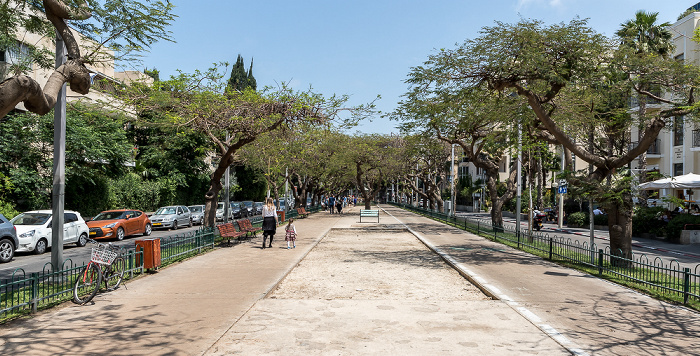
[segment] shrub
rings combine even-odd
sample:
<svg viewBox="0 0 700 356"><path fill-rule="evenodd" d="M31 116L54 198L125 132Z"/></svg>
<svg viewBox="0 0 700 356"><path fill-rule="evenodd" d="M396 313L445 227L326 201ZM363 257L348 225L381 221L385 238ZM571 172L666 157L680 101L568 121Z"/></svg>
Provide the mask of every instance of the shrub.
<svg viewBox="0 0 700 356"><path fill-rule="evenodd" d="M20 213L15 209L11 203L0 200L0 213L6 217L7 219L11 219Z"/></svg>
<svg viewBox="0 0 700 356"><path fill-rule="evenodd" d="M665 213L666 209L663 207L639 207L634 210L634 215L632 220L633 236L641 236L642 233L651 233L657 235L664 235L665 233L666 222L660 219L661 215Z"/></svg>
<svg viewBox="0 0 700 356"><path fill-rule="evenodd" d="M602 214L598 215L594 215L594 225L600 225L607 226L608 224L608 215L605 215Z"/></svg>
<svg viewBox="0 0 700 356"><path fill-rule="evenodd" d="M570 214L567 219L567 225L569 226L576 227L580 227L585 226L586 218L587 218L585 213L581 212L577 212Z"/></svg>
<svg viewBox="0 0 700 356"><path fill-rule="evenodd" d="M687 214L680 214L672 219L666 226L665 230L668 241L678 243L680 239L681 232L686 224L700 224L700 216L696 216Z"/></svg>

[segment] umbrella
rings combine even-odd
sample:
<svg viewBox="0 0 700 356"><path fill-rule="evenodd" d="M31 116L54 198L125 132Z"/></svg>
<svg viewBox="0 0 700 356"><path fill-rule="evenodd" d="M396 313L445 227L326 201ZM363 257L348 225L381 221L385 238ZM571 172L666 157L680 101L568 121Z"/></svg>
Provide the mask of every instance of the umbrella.
<svg viewBox="0 0 700 356"><path fill-rule="evenodd" d="M700 188L700 175L691 173L687 174L669 178L665 178L645 183L639 185L639 189L645 190L666 189L687 189Z"/></svg>

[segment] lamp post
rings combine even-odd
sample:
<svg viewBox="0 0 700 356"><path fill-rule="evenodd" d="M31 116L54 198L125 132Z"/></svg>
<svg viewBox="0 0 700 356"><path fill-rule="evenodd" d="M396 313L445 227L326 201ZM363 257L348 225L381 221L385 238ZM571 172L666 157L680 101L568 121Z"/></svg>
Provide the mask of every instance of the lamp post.
<svg viewBox="0 0 700 356"><path fill-rule="evenodd" d="M455 191L454 192L455 180L454 158L455 154L455 144L452 144L451 151L451 164L450 166L451 170L450 174L451 178L451 185L450 190L451 188L450 203L450 212L453 217L456 216L455 211L456 213Z"/></svg>
<svg viewBox="0 0 700 356"><path fill-rule="evenodd" d="M53 172L52 207L52 237L51 260L54 271L62 270L63 260L64 216L65 190L65 155L66 133L66 85L64 82L58 94L54 114L54 139ZM57 69L67 61L66 48L61 37L57 32L56 41L56 60L55 64Z"/></svg>

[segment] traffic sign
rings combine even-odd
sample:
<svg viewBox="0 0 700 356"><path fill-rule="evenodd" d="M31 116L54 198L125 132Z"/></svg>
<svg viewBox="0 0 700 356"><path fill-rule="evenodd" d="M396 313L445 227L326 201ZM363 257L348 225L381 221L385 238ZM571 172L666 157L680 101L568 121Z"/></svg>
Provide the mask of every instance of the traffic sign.
<svg viewBox="0 0 700 356"><path fill-rule="evenodd" d="M566 194L567 192L567 186L565 185L560 185L558 188L558 193L561 194Z"/></svg>

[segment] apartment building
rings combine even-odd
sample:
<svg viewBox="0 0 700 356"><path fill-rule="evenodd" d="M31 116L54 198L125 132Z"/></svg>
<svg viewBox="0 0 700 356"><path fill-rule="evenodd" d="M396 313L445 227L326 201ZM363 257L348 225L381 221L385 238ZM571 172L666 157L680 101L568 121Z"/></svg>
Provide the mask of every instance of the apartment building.
<svg viewBox="0 0 700 356"><path fill-rule="evenodd" d="M681 116L673 118L672 122L658 136L654 144L646 152L646 172L657 172L665 176L672 177L690 173L700 174L700 124L694 123L686 117ZM699 44L692 40L694 32L700 25L700 2L689 9L695 10L671 25L675 47L674 58L687 64L700 65ZM686 190L678 190L662 189L651 193L649 203L661 204L660 198L672 195L682 199L695 200ZM657 101L649 100L647 104L647 110L661 110L663 105ZM632 165L634 174L642 174L642 168L637 158ZM629 109L633 113L638 112L639 108L638 102L633 98ZM638 137L638 130L634 127L631 137L634 142Z"/></svg>

